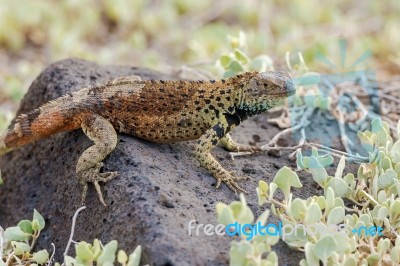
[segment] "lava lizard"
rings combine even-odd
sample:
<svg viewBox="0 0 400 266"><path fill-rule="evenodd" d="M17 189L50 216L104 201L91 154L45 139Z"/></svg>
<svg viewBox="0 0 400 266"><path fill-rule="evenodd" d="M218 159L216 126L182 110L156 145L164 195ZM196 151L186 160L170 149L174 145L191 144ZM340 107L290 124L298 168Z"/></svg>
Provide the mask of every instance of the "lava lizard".
<svg viewBox="0 0 400 266"><path fill-rule="evenodd" d="M118 78L101 85L81 89L51 101L27 114L20 115L10 129L0 140L0 156L22 145L43 139L57 133L81 128L94 145L85 150L78 160L76 167L76 173L83 187L82 205L85 199L89 182L94 184L101 203L105 205L99 182L106 182L117 176L117 172L108 172L100 173L105 157L113 151L117 144L117 131L156 143L170 143L197 139L194 153L201 166L208 170L217 180L217 188L223 180L232 191L245 191L234 181L240 179L223 168L211 154L210 150L218 144L231 151L252 151L260 149L254 146L243 146L234 142L228 133L241 122L250 117L264 112L295 92L295 87L286 72L246 72L227 79L203 81L180 81L142 80L138 75Z"/></svg>

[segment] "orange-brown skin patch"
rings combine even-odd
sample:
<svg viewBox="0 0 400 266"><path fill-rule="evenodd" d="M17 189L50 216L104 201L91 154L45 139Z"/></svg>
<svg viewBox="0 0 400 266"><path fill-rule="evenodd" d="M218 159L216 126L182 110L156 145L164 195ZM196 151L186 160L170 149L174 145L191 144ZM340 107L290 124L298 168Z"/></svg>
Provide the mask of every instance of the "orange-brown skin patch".
<svg viewBox="0 0 400 266"><path fill-rule="evenodd" d="M200 137L212 124L217 118L216 111L222 115L224 111L222 106L216 99L219 91L214 89L223 83L217 82L215 87L210 85L206 82L191 82L183 81L177 82L165 81L143 81L144 85L143 89L138 93L128 89L124 88L125 93L119 93L110 96L104 104L104 109L100 111L100 114L111 121L117 130L154 142L161 143L165 143L196 139ZM235 91L230 89L230 94L224 93L224 97L235 98Z"/></svg>

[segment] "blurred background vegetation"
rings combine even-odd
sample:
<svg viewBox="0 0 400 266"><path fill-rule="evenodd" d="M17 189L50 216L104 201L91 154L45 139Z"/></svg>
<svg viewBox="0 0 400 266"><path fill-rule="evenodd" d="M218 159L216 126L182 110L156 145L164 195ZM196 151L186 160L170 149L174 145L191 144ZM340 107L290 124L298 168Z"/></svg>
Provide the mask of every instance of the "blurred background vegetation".
<svg viewBox="0 0 400 266"><path fill-rule="evenodd" d="M219 56L230 48L228 35L237 36L240 31L246 34L248 43L247 54L254 56L267 53L275 63L284 65L286 52L302 52L307 65L314 71L321 72L331 71L327 67L316 59L318 53L324 54L335 63L339 61L337 39L346 38L349 44L346 61L353 62L369 48L374 56L368 61L368 65L377 71L379 79L395 74L400 68L400 38L399 27L400 1L356 1L338 0L334 1L300 0L286 1L270 0L266 1L256 0L241 1L223 0L172 0L168 1L154 0L88 0L84 1L78 0L0 0L0 132L5 129L17 110L19 102L33 80L43 69L54 61L70 57L77 57L95 61L104 64L123 64L148 67L165 72L172 68L188 65L206 68L218 77L214 65Z"/></svg>

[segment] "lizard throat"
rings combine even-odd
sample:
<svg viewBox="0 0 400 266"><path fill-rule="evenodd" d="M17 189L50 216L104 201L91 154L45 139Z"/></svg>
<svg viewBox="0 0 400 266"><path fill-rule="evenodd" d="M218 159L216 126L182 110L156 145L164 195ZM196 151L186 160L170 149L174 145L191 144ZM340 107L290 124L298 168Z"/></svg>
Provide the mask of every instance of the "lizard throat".
<svg viewBox="0 0 400 266"><path fill-rule="evenodd" d="M260 103L252 104L242 103L237 110L237 112L242 114L241 116L245 115L247 117L242 117L245 119L241 119L242 121L247 118L250 117L263 113L275 106L277 104L274 102L262 102Z"/></svg>

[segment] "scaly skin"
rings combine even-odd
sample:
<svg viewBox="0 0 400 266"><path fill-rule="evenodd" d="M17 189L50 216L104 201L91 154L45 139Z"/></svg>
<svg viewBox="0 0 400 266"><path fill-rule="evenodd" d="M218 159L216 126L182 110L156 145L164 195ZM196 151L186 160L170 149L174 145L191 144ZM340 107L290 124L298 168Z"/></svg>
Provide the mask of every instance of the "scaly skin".
<svg viewBox="0 0 400 266"><path fill-rule="evenodd" d="M238 179L222 167L209 151L219 143L230 151L256 151L259 147L243 146L235 143L228 133L247 118L264 112L295 91L294 84L284 72L247 72L225 80L213 81L143 81L137 76L119 78L99 86L82 89L54 100L27 114L19 116L15 123L4 137L0 139L0 156L22 145L48 137L57 133L81 128L95 144L83 152L77 163L76 172L83 186L82 205L86 196L88 181L94 184L101 202L106 205L98 182L107 182L116 176L117 172L100 173L104 158L115 149L117 142L117 131L129 134L155 143L168 143L197 139L194 154L202 166L212 173L217 180L217 188L223 181L234 191L245 191L234 181Z"/></svg>

